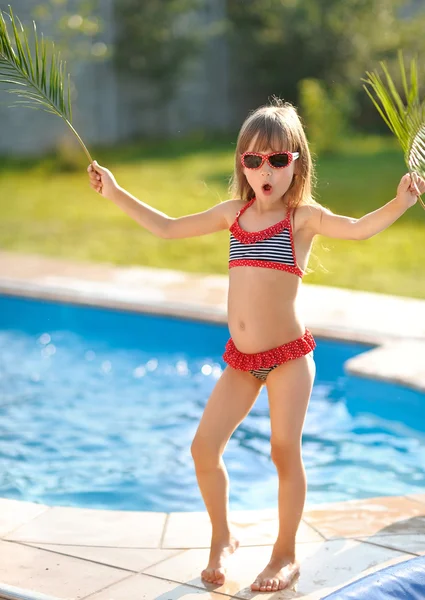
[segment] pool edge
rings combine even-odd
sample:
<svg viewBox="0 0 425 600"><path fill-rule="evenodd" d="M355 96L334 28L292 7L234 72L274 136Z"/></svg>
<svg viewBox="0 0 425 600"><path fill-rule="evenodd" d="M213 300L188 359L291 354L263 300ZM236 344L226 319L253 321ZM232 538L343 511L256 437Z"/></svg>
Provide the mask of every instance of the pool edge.
<svg viewBox="0 0 425 600"><path fill-rule="evenodd" d="M226 276L197 274L141 267L120 267L106 264L84 263L34 255L22 255L0 251L0 294L4 295L40 299L150 314L162 315L222 324L227 322L227 298L228 280ZM425 355L425 301L309 284L303 284L300 300L301 311L310 330L319 338L356 342L377 346L372 351L368 350L346 363L347 372L360 377L372 378L408 387L425 393L425 366L420 357Z"/></svg>

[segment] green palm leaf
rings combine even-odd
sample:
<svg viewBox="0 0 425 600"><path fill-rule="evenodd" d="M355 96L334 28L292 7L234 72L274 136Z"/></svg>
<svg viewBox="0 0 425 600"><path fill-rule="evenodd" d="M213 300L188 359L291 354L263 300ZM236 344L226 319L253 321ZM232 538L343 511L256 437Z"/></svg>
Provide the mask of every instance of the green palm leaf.
<svg viewBox="0 0 425 600"><path fill-rule="evenodd" d="M41 109L54 114L62 118L76 136L91 164L92 159L82 140L72 125L72 114L70 76L68 74L66 86L65 79L66 64L60 58L60 53L55 54L53 42L50 60L47 44L42 35L39 40L35 22L33 23L34 33L34 56L31 55L30 47L27 33L19 19L15 17L9 5L9 13L3 13L0 9L0 82L12 86L5 91L16 96L20 99L14 101L14 105L22 105L30 108ZM11 23L14 45L6 25L5 15L9 18Z"/></svg>
<svg viewBox="0 0 425 600"><path fill-rule="evenodd" d="M368 79L362 79L365 83L364 88L387 125L392 132L398 139L404 154L404 158L410 173L415 172L425 178L425 101L420 102L419 93L417 62L413 58L410 65L410 79L408 80L402 52L399 52L399 60L402 84L405 100L403 101L385 63L380 63L384 76L384 81L378 72L366 72ZM425 204L419 196L422 206L425 210Z"/></svg>

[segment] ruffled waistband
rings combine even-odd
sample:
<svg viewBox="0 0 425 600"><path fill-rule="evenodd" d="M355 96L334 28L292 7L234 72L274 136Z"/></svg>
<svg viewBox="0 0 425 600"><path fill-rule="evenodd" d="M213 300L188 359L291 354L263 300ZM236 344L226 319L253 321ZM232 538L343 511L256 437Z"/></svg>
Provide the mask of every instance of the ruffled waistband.
<svg viewBox="0 0 425 600"><path fill-rule="evenodd" d="M310 331L306 329L304 335L297 339L270 350L253 354L246 354L238 351L231 337L227 342L223 358L227 364L237 370L248 371L264 368L269 368L306 355L313 351L316 347L316 343Z"/></svg>

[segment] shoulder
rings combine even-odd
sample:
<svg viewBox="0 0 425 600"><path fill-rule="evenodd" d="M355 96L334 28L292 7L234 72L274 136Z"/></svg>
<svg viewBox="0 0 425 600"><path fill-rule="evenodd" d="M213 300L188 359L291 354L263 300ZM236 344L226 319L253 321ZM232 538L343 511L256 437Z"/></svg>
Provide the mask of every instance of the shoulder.
<svg viewBox="0 0 425 600"><path fill-rule="evenodd" d="M316 231L320 228L320 225L323 214L329 212L326 208L317 203L313 204L306 204L298 206L294 211L294 229L298 230L309 230L314 235Z"/></svg>
<svg viewBox="0 0 425 600"><path fill-rule="evenodd" d="M218 206L220 206L229 228L233 224L236 218L238 213L248 202L240 199L232 199L221 202Z"/></svg>

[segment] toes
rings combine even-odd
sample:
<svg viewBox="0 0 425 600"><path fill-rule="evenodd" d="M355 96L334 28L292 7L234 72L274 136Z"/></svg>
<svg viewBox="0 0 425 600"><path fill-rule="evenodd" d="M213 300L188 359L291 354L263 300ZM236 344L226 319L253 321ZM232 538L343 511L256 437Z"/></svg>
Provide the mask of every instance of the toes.
<svg viewBox="0 0 425 600"><path fill-rule="evenodd" d="M270 580L264 580L260 586L260 591L272 591L272 581Z"/></svg>
<svg viewBox="0 0 425 600"><path fill-rule="evenodd" d="M211 583L212 581L211 577L212 573L208 570L206 569L204 570L203 570L201 574L201 578L203 579L207 582Z"/></svg>
<svg viewBox="0 0 425 600"><path fill-rule="evenodd" d="M201 578L209 583L221 585L225 583L225 574L223 570L217 569L206 569L201 572Z"/></svg>
<svg viewBox="0 0 425 600"><path fill-rule="evenodd" d="M214 574L214 583L219 584L223 584L225 580L225 572L220 569L215 569Z"/></svg>
<svg viewBox="0 0 425 600"><path fill-rule="evenodd" d="M277 579L273 580L272 589L272 591L278 591L279 589L279 580L275 580Z"/></svg>
<svg viewBox="0 0 425 600"><path fill-rule="evenodd" d="M260 591L260 581L258 578L251 586L251 590L254 591Z"/></svg>

